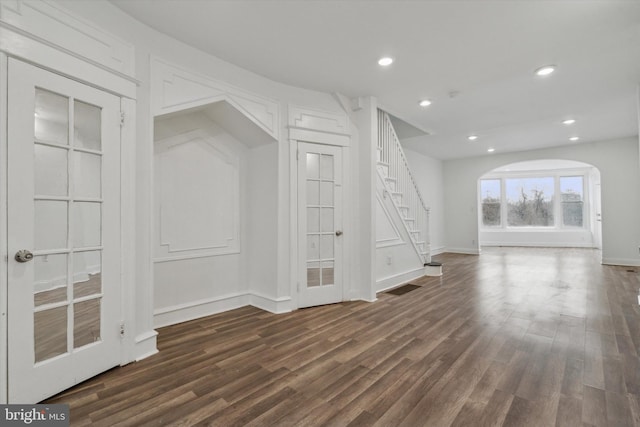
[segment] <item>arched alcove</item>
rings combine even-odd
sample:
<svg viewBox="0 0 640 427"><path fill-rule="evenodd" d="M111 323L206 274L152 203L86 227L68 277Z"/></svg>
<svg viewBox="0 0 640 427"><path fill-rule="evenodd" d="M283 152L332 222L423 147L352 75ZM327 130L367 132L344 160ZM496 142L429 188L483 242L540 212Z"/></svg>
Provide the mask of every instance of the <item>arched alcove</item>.
<svg viewBox="0 0 640 427"><path fill-rule="evenodd" d="M276 287L276 255L273 251L277 238L278 145L276 139L255 122L254 118L228 100L224 100L156 116L154 120L154 240L153 244L154 314L156 327L175 323L249 304L251 291L268 295L270 287Z"/></svg>
<svg viewBox="0 0 640 427"><path fill-rule="evenodd" d="M481 246L520 246L601 248L602 240L600 205L600 171L594 165L578 161L559 159L543 159L512 163L497 167L478 178L478 241Z"/></svg>

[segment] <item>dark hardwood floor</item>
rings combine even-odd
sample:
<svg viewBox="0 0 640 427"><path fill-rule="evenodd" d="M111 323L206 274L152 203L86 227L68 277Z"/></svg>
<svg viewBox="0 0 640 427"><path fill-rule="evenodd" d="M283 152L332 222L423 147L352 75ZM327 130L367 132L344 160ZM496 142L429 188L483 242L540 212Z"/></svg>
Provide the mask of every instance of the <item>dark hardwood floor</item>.
<svg viewBox="0 0 640 427"><path fill-rule="evenodd" d="M444 263L444 277L425 277L414 282L422 287L400 296L382 292L377 303L351 302L294 311L289 314L275 315L248 307L158 330L160 354L103 374L47 401L70 404L72 425L114 426L119 425L320 426L640 426L640 309L637 298L640 282L637 268L600 266L597 251L578 249L487 248L481 256L445 254L435 258Z"/></svg>

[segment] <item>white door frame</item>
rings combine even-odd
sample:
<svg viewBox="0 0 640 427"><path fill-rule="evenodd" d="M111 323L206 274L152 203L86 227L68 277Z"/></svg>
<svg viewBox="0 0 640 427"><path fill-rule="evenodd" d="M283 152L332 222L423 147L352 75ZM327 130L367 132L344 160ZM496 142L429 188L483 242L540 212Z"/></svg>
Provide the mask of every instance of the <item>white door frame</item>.
<svg viewBox="0 0 640 427"><path fill-rule="evenodd" d="M31 51L7 53L0 51L0 130L0 171L0 242L8 242L7 215L7 151L8 143L7 139L8 61L9 56L22 60L49 71L56 72L53 63L59 60L68 68L72 68L78 73L58 72L56 73L79 82L121 96L121 111L125 113L121 129L120 186L121 208L120 212L121 226L121 293L122 321L125 325L125 332L120 359L121 366L136 359L135 290L135 203L135 149L136 134L135 105L136 83L132 80L116 74L105 77L105 71L84 62L81 67L73 67L80 62L76 57L65 62L61 59L65 54L59 51L54 55L48 55L55 50L47 46ZM8 302L8 247L6 243L0 246L0 338L0 405L8 402L8 325L7 320ZM92 67L101 75L100 81L89 84Z"/></svg>
<svg viewBox="0 0 640 427"><path fill-rule="evenodd" d="M293 128L291 134L289 155L290 161L290 226L289 230L290 234L291 261L290 266L290 293L292 300L292 309L300 308L298 291L300 280L299 255L298 214L298 159L299 143L321 144L342 147L343 204L342 213L343 230L342 240L343 250L343 266L342 271L343 301L347 301L352 299L353 288L351 284L352 273L351 268L351 247L354 237L353 233L355 229L353 225L351 176L349 165L351 164L349 143L351 139L346 135L327 134L323 132L305 131L303 136L298 136Z"/></svg>

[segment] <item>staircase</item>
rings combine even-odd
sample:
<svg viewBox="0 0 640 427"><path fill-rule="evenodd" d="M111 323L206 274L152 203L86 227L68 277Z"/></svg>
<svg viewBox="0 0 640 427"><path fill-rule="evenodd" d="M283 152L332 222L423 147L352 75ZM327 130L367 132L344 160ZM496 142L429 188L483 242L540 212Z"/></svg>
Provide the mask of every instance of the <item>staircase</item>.
<svg viewBox="0 0 640 427"><path fill-rule="evenodd" d="M383 193L385 197L390 197L410 237L411 242L417 254L425 265L431 261L429 233L429 209L424 202L411 172L403 150L387 113L378 109L378 151L377 172L383 183Z"/></svg>

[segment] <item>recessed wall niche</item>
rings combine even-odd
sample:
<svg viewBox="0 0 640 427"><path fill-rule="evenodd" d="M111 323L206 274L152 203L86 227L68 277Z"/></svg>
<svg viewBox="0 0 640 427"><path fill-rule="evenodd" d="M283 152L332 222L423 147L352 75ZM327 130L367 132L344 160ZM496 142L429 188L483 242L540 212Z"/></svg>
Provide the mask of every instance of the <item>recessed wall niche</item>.
<svg viewBox="0 0 640 427"><path fill-rule="evenodd" d="M277 228L276 196L277 192L277 145L275 140L233 106L225 101L219 102L156 117L154 123L154 272L156 327L174 323L240 305L256 279L269 280L270 275L253 270L265 269L263 261L277 265L273 249L276 239L268 233ZM260 252L261 262L252 262L256 251Z"/></svg>

